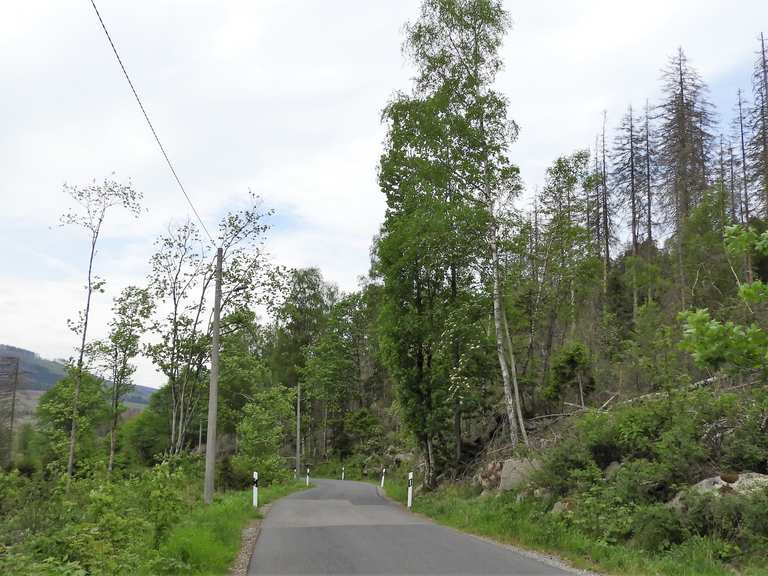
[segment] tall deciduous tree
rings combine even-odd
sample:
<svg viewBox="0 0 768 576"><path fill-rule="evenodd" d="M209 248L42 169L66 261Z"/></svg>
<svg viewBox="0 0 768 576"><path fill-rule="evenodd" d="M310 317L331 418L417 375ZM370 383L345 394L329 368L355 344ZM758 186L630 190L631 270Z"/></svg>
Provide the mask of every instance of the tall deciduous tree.
<svg viewBox="0 0 768 576"><path fill-rule="evenodd" d="M206 389L206 364L209 358L211 327L211 312L208 306L208 294L213 285L215 269L210 247L201 240L197 227L191 222L170 226L167 233L156 241L156 251L150 261L152 269L148 284L151 294L158 302L157 311L163 314L153 320L152 329L158 339L145 349L153 361L166 377L170 393L170 452L177 455L189 444L188 427L199 410L202 394ZM270 288L275 282L275 270L270 265L263 247L264 238L269 226L263 221L268 212L262 212L258 197L251 195L251 202L247 207L227 214L219 223L218 238L224 258L221 310L222 317L259 303L268 304Z"/></svg>
<svg viewBox="0 0 768 576"><path fill-rule="evenodd" d="M132 377L136 369L133 361L140 351L140 339L146 328L147 321L152 311L153 305L147 290L129 285L115 300L113 307L113 317L110 323L110 331L108 337L95 345L101 367L111 383L108 473L113 471L121 403L123 399L134 387Z"/></svg>
<svg viewBox="0 0 768 576"><path fill-rule="evenodd" d="M104 283L95 273L94 266L98 243L107 214L111 209L121 207L135 216L139 216L141 196L130 184L123 184L107 179L99 185L95 182L85 187L65 186L64 190L78 206L74 209L67 212L61 218L62 225L75 225L85 230L89 237L89 249L85 303L76 321L70 321L70 327L80 338L75 367L71 412L71 422L67 470L68 478L72 478L74 472L78 417L80 385L83 373L89 322L93 294L102 290Z"/></svg>

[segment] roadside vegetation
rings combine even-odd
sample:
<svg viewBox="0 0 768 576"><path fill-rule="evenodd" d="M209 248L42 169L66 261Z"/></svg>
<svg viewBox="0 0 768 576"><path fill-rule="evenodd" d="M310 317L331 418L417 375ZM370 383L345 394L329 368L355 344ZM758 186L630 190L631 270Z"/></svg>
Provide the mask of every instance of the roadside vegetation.
<svg viewBox="0 0 768 576"><path fill-rule="evenodd" d="M10 465L0 477L0 571L42 574L217 573L231 559L240 527L252 517L244 493L255 469L274 497L291 488L295 454L315 475L375 481L386 466L388 493L404 501L407 470L418 473L416 509L454 527L562 555L576 564L619 574L765 574L768 557L768 48L763 36L755 45L754 73L734 95L735 111L717 114L704 81L682 48L670 47L657 102L641 101L595 119L595 139L552 160L540 189L527 191L514 157L519 127L495 81L504 66L501 49L511 22L501 0L423 0L418 18L405 26L404 53L415 73L411 86L394 93L381 115L386 132L377 175L387 212L371 247L371 268L357 290L342 292L316 268L284 269L267 258L268 216L256 199L221 219L216 235L225 252L219 405L218 501L208 509L200 506L201 456L205 444L211 337L212 250L194 222L173 223L156 242L147 281L119 293L105 339L93 341L87 322L103 291L96 246L115 209L137 214L141 195L114 181L66 189L76 209L63 219L84 229L90 261L82 307L71 324L75 349L66 377L41 398L33 424L18 432ZM151 360L165 380L140 416L122 417L139 355ZM525 478L503 487L504 468Z"/></svg>
<svg viewBox="0 0 768 576"><path fill-rule="evenodd" d="M565 437L551 449L527 456L541 459L533 475L513 489L481 494L482 488L469 481L447 484L434 491L417 492L413 510L457 529L560 556L573 565L612 574L727 575L737 571L744 574L768 574L768 491L762 482L740 492L740 484L726 483L726 488L703 492L689 487L705 477L729 478L736 470L764 470L768 452L768 435L760 431L768 406L767 392L718 394L700 389L694 392L665 394L609 412L588 412L559 431ZM393 470L386 482L386 494L403 504L406 499L405 468Z"/></svg>
<svg viewBox="0 0 768 576"><path fill-rule="evenodd" d="M202 460L193 456L161 464L126 478L108 480L99 475L67 482L65 475L46 481L31 479L15 471L0 475L0 490L3 495L0 512L4 521L0 525L0 570L3 574L69 576L132 574L226 574L240 547L241 532L250 521L260 516L252 506L250 490L222 492L209 507L201 505L202 477ZM292 491L302 489L300 484L285 482L260 489L260 503L265 504Z"/></svg>

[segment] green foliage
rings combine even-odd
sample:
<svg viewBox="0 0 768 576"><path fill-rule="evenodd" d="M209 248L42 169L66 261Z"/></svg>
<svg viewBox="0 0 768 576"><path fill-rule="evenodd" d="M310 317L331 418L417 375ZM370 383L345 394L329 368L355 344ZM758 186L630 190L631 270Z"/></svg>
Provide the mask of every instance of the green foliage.
<svg viewBox="0 0 768 576"><path fill-rule="evenodd" d="M365 455L371 455L381 451L383 447L382 440L383 431L380 422L372 412L365 408L348 413L345 419L345 428L350 439L350 444L353 451L358 454Z"/></svg>
<svg viewBox="0 0 768 576"><path fill-rule="evenodd" d="M656 553L680 544L685 540L687 535L679 514L669 508L662 505L652 505L638 510L633 519L632 532L632 542L641 548L649 552Z"/></svg>
<svg viewBox="0 0 768 576"><path fill-rule="evenodd" d="M39 432L34 437L44 465L52 464L56 468L65 466L72 422L72 407L76 377L76 368L70 368L65 377L43 395L39 401L36 414ZM109 405L103 381L84 371L81 378L78 405L77 425L78 429L77 450L79 456L78 467L82 469L96 465L100 461L104 461L106 453L100 451L101 445L98 435L99 428L105 426L109 416Z"/></svg>
<svg viewBox="0 0 768 576"><path fill-rule="evenodd" d="M291 429L294 404L294 393L281 385L255 391L253 398L244 405L241 422L236 426L239 442L238 454L233 458L233 466L246 478L250 478L253 471L258 471L265 484L287 478L288 471L284 459L278 455L287 431Z"/></svg>
<svg viewBox="0 0 768 576"><path fill-rule="evenodd" d="M122 479L107 482L104 477L79 478L69 482L62 475L50 480L24 478L17 473L0 474L0 573L69 576L108 576L120 574L224 574L239 550L241 530L248 521L257 516L250 503L250 491L222 495L212 506L202 507L201 498L202 461L196 459L178 458ZM290 483L262 488L260 496L263 503L299 488Z"/></svg>
<svg viewBox="0 0 768 576"><path fill-rule="evenodd" d="M588 377L588 371L591 365L590 354L586 346L582 342L572 341L565 344L554 356L552 362L552 375L549 386L545 391L545 396L552 400L561 398L565 387L575 387L583 398L585 388L589 384Z"/></svg>
<svg viewBox="0 0 768 576"><path fill-rule="evenodd" d="M726 368L737 370L747 370L765 367L768 360L766 353L768 345L768 334L757 325L742 326L730 321L722 322L711 318L709 311L702 309L680 313L680 317L684 324L684 336L681 346L691 353L696 363L703 367L710 367L715 369Z"/></svg>

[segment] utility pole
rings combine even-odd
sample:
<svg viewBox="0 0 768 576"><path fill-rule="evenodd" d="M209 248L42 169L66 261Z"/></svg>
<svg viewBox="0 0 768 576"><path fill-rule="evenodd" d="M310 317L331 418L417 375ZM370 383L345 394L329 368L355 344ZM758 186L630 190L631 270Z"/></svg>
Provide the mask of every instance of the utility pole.
<svg viewBox="0 0 768 576"><path fill-rule="evenodd" d="M211 365L209 395L206 448L204 491L204 503L209 504L213 501L215 467L217 448L216 436L219 364L220 333L220 324L221 288L222 280L222 248L217 249L215 284L215 295L212 334Z"/></svg>
<svg viewBox="0 0 768 576"><path fill-rule="evenodd" d="M301 387L300 382L297 382L297 390L296 413L296 450L295 467L297 471L301 469L301 410L300 406L301 402Z"/></svg>

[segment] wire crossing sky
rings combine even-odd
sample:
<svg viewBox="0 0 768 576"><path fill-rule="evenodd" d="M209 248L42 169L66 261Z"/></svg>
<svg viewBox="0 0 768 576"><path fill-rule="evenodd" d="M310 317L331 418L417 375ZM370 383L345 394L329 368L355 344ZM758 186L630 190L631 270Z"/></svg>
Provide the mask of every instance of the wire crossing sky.
<svg viewBox="0 0 768 576"><path fill-rule="evenodd" d="M120 67L127 81L140 109L175 180L194 214L211 244L215 246L215 242L189 196L163 146L140 98L133 84L99 11L94 0L91 0L91 4L100 23Z"/></svg>
<svg viewBox="0 0 768 576"><path fill-rule="evenodd" d="M194 206L203 222L216 222L227 210L244 204L249 188L264 198L264 207L276 209L268 247L277 262L287 266L319 266L325 276L349 291L369 269L371 240L383 219L385 204L375 179L384 136L380 113L396 90L410 90L412 73L401 52L403 24L419 14L418 0L294 0L138 0L131 2L99 0L98 9L130 67L131 79L173 159L172 167L194 191ZM136 103L93 15L93 7L84 1L33 0L5 3L0 14L0 64L7 89L0 92L0 109L5 110L0 137L0 237L5 263L0 274L0 342L31 349L47 357L69 357L76 342L65 323L80 307L86 254L80 233L54 226L69 203L61 184L80 185L112 175L143 192L148 213L138 221L116 212L106 223L96 265L108 291L94 301L93 337L103 336L113 297L126 285L144 282L154 239L173 221L188 218L152 134L137 116ZM680 45L711 89L721 123L729 122L738 87L749 93L749 79L761 25L768 23L768 3L761 0L740 0L736 6L713 0L650 0L641 6L604 0L506 2L514 23L501 52L506 64L496 87L508 97L510 115L521 127L520 138L512 149L512 159L519 165L529 193L543 183L545 170L557 156L592 146L606 109L609 135L630 103L639 109L658 98L660 69ZM136 375L138 384L159 385L160 379L146 362Z"/></svg>

